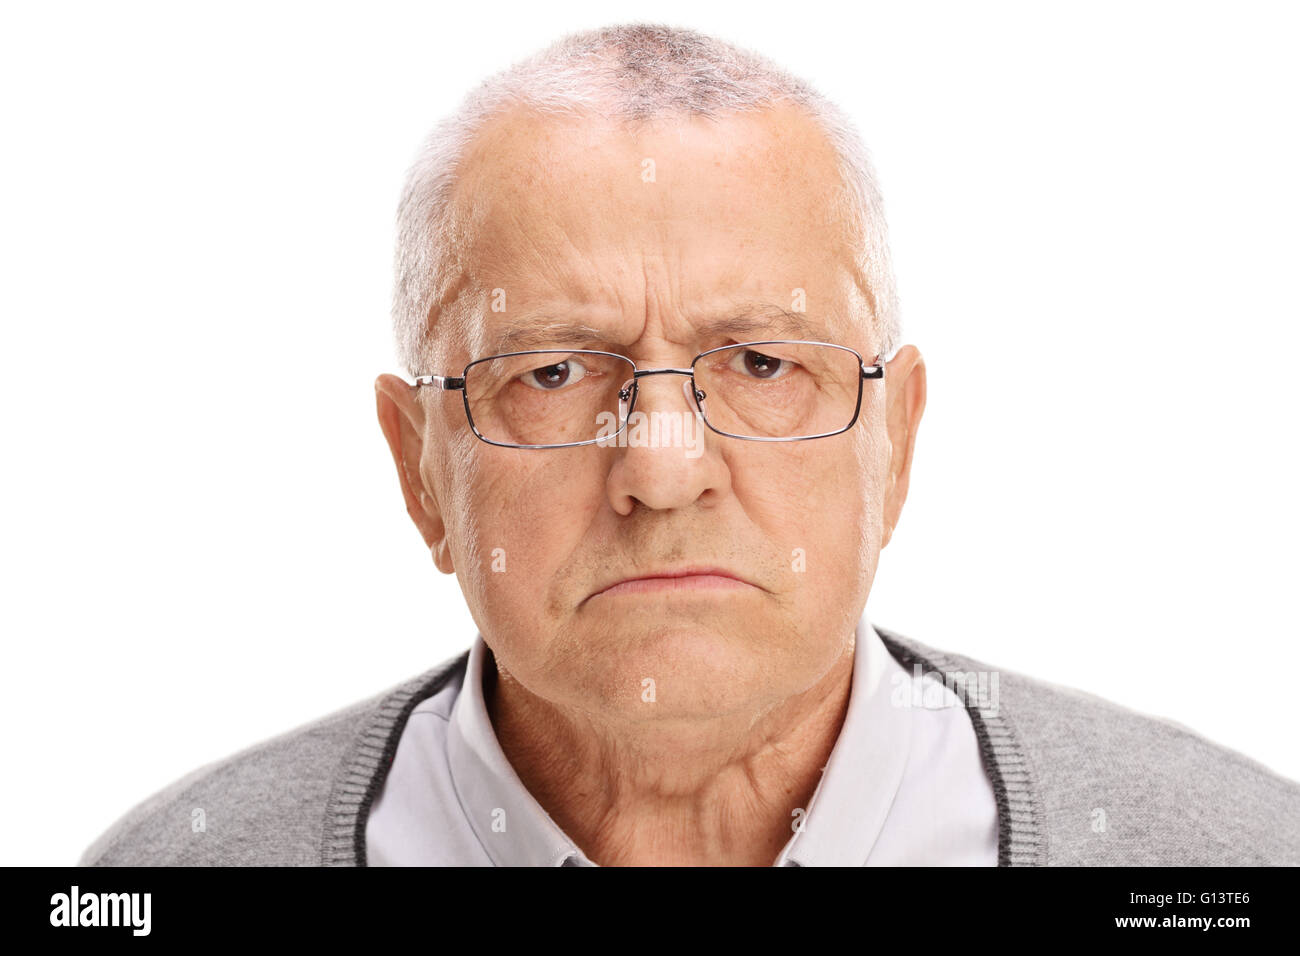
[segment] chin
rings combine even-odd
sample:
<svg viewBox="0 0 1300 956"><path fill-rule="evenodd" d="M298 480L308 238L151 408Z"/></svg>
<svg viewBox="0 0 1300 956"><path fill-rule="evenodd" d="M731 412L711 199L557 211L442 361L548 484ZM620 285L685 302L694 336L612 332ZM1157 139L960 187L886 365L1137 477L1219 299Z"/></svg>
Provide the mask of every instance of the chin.
<svg viewBox="0 0 1300 956"><path fill-rule="evenodd" d="M653 623L590 643L590 653L585 654L588 677L581 690L589 704L596 698L601 707L627 718L704 717L759 705L782 694L783 686L798 677L799 660L786 645L737 636L751 632L734 626L726 631L697 624Z"/></svg>

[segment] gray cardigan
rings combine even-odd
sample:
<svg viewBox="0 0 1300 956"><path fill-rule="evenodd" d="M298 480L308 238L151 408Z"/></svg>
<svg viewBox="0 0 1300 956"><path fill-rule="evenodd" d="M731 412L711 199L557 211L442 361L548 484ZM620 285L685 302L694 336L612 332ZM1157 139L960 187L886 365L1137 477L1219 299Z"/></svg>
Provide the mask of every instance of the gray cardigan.
<svg viewBox="0 0 1300 956"><path fill-rule="evenodd" d="M1213 743L1177 722L1138 713L1084 692L1007 671L955 653L937 650L877 626L885 646L911 672L916 664L942 675L997 672L998 696L994 709L971 693L966 703L999 806L999 865L1300 865L1300 786L1239 753ZM468 652L387 691L199 768L132 808L83 852L79 866L198 865L366 865L365 834L369 808L378 795L409 714L419 702L463 675ZM198 809L203 811L204 828L191 825Z"/></svg>

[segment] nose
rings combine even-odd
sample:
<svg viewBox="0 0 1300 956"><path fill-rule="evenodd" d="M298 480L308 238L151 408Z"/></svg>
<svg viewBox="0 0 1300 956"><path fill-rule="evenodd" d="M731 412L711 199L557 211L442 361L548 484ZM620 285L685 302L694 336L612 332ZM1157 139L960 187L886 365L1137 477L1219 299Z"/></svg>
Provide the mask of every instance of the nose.
<svg viewBox="0 0 1300 956"><path fill-rule="evenodd" d="M651 375L640 377L634 394L629 396L631 406L623 413L625 428L607 478L607 495L612 506L619 515L631 514L638 503L648 508L658 510L688 507L698 501L724 494L729 487L729 473L722 457L706 438L708 431L700 416L689 373L682 373L681 390L686 408L664 399L662 391L657 402L649 385L661 376L652 371Z"/></svg>

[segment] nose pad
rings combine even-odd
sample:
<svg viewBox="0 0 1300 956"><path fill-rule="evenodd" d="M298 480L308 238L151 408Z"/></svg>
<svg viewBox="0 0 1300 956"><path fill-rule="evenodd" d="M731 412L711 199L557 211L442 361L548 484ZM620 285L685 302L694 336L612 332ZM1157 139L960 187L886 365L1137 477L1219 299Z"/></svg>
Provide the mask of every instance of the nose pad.
<svg viewBox="0 0 1300 956"><path fill-rule="evenodd" d="M682 383L683 387L683 391L689 408L693 411L698 418L702 418L701 412L702 404L705 394L702 390L698 391L699 403L693 390L693 379L685 378Z"/></svg>
<svg viewBox="0 0 1300 956"><path fill-rule="evenodd" d="M619 420L620 426L624 425L627 421L630 410L634 400L637 387L635 379L629 379L622 387L618 393L619 401Z"/></svg>

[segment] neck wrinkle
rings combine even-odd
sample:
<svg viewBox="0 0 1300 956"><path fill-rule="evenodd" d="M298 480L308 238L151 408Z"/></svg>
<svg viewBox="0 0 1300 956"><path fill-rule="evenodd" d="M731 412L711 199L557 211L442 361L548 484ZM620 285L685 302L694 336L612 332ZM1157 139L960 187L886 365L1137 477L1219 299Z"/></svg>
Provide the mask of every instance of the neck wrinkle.
<svg viewBox="0 0 1300 956"><path fill-rule="evenodd" d="M722 737L731 743L696 750L693 761L677 727L642 723L598 726L585 714L570 714L531 694L497 666L494 654L484 671L483 698L502 751L532 796L586 855L602 865L681 861L727 863L742 855L751 865L770 865L790 838L791 810L808 807L847 716L856 646L850 641L841 657L815 686L765 713L736 721ZM716 728L702 725L689 730L704 741L720 738Z"/></svg>

